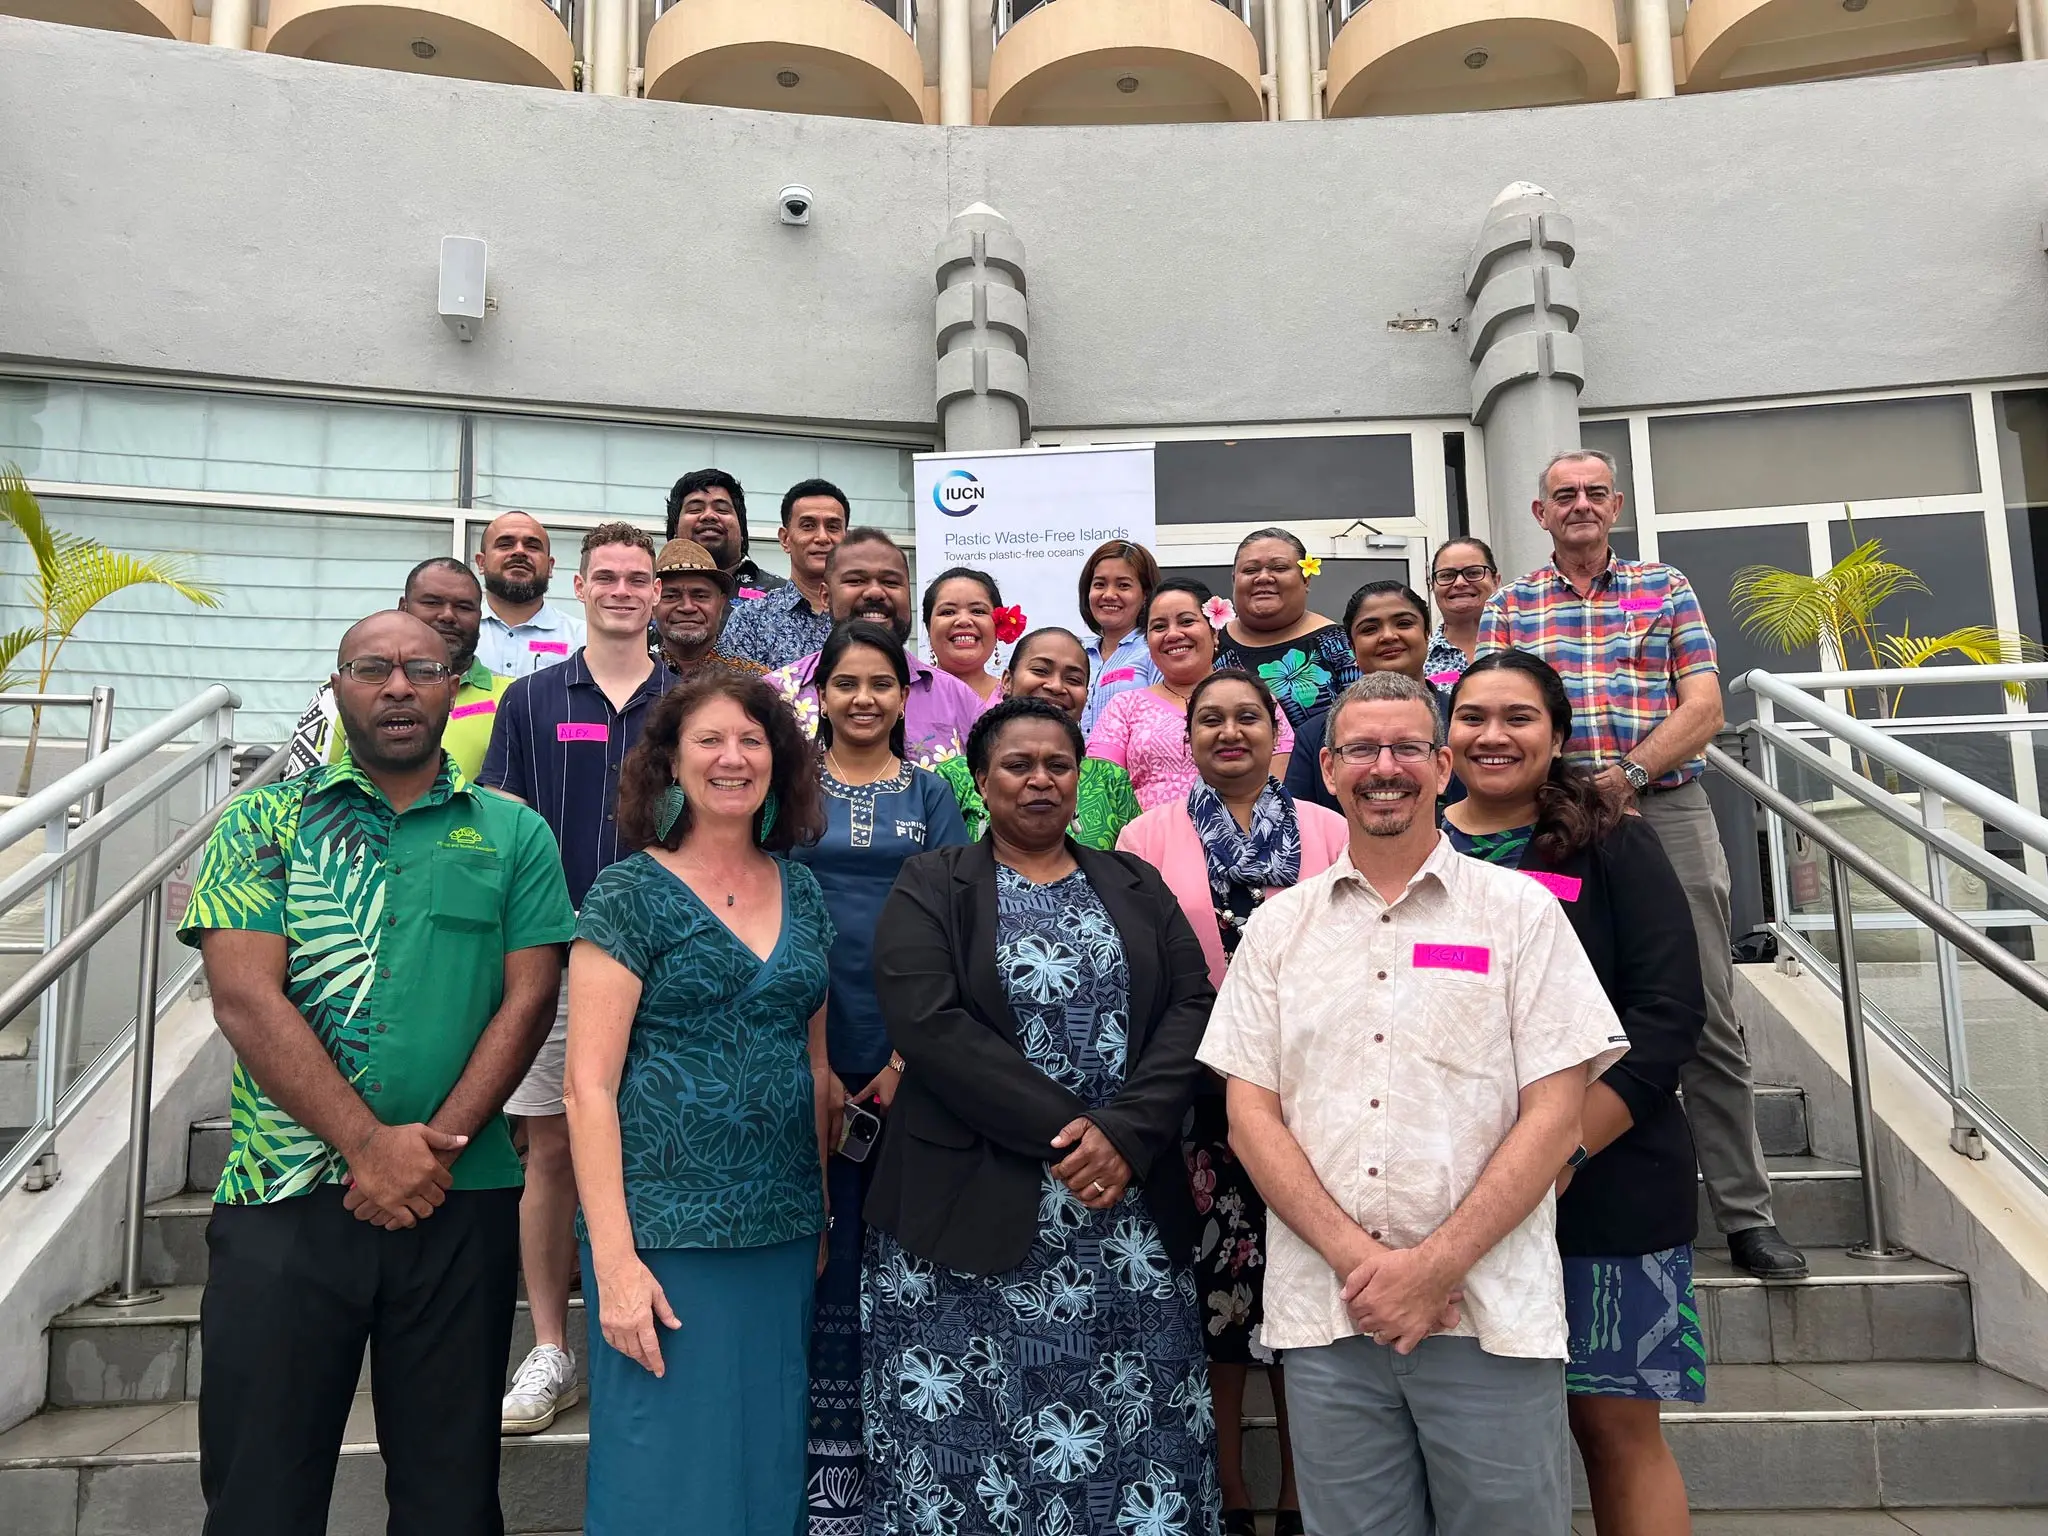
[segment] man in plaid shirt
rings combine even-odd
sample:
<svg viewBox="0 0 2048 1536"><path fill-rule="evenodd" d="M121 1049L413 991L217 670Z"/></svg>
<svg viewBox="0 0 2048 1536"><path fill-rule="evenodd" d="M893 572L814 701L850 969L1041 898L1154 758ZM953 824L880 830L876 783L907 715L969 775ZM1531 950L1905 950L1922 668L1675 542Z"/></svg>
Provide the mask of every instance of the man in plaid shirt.
<svg viewBox="0 0 2048 1536"><path fill-rule="evenodd" d="M1713 812L1702 783L1703 751L1725 719L1714 642L1690 583L1674 566L1618 558L1608 543L1625 498L1614 489L1615 463L1602 452L1574 450L1554 456L1541 477L1533 513L1553 540L1553 561L1497 592L1482 615L1477 654L1513 647L1539 655L1559 671L1573 704L1573 734L1565 755L1595 774L1605 790L1629 798L1657 833L1687 893L1700 946L1709 1012L1698 1055L1681 1076L1685 1105L1717 1225L1728 1235L1733 1262L1767 1279L1792 1279L1807 1274L1806 1260L1778 1234L1757 1130L1749 1059L1734 1007L1729 927L1730 876Z"/></svg>

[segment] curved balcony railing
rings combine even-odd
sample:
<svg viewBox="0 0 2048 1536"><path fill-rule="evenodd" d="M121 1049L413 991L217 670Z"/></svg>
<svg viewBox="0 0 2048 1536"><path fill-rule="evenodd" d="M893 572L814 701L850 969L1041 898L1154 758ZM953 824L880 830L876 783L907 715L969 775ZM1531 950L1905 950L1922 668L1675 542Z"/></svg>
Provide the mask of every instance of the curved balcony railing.
<svg viewBox="0 0 2048 1536"><path fill-rule="evenodd" d="M1032 12L1056 0L993 0L993 26L995 39L999 40L1009 28ZM1214 0L1235 15L1249 27L1252 23L1251 0Z"/></svg>
<svg viewBox="0 0 2048 1536"><path fill-rule="evenodd" d="M892 18L911 36L915 38L917 23L917 0L864 0ZM655 12L657 19L686 0L657 0Z"/></svg>

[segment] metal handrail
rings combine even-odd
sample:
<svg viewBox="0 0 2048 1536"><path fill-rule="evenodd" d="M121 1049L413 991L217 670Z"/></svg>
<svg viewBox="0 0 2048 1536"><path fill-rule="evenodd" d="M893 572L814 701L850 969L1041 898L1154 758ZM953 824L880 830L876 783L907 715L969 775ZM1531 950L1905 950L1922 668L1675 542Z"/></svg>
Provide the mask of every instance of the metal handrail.
<svg viewBox="0 0 2048 1536"><path fill-rule="evenodd" d="M1732 682L1731 689L1750 692L1827 731L1833 737L1949 799L2028 846L2048 853L2048 821L1952 768L1814 697L1805 687L1891 686L1884 672L1796 675L1810 680L1806 686L1765 670L1753 670ZM2020 680L1999 674L2037 672L2048 680L2048 666L1933 668L1935 672L1968 673L1969 677L1938 679L1950 682ZM1857 677L1878 678L1879 682L1852 683ZM1917 669L1898 669L1902 677Z"/></svg>
<svg viewBox="0 0 2048 1536"><path fill-rule="evenodd" d="M1757 691L1750 680L1761 677L1792 688L1811 689L1897 688L1964 684L1979 682L2025 682L2048 681L2048 663L2000 663L1908 668L1890 668L1827 672L1783 673L1756 670L1730 681L1730 692Z"/></svg>
<svg viewBox="0 0 2048 1536"><path fill-rule="evenodd" d="M237 707L236 695L223 684L213 684L191 700L24 800L21 804L0 815L0 851L5 849L96 789L103 789L109 782L175 738L225 708Z"/></svg>
<svg viewBox="0 0 2048 1536"><path fill-rule="evenodd" d="M1901 808L1891 795L1825 753L1792 736L1785 728L1769 721L1754 721L1741 726L1741 733L1766 742L1807 771L1821 778L1888 822L1920 840L1938 844L1941 854L2044 918L2048 918L2048 887L1979 847L1969 843L1944 828L1926 828L1922 818Z"/></svg>
<svg viewBox="0 0 2048 1536"><path fill-rule="evenodd" d="M1709 766L1828 854L1831 865L1831 904L1840 947L1839 974L1849 1057L1850 1083L1859 1161L1863 1172L1866 1243L1851 1251L1865 1257L1890 1256L1879 1199L1879 1180L1868 1082L1865 1030L1848 876L1852 872L2035 1005L2048 1010L2048 979L1847 839L1844 835L1715 746L1705 752ZM2048 1159L1972 1098L1966 1102L1953 1086L1922 1073L1956 1108L1969 1110L1983 1132L2044 1191L2048 1191Z"/></svg>
<svg viewBox="0 0 2048 1536"><path fill-rule="evenodd" d="M217 821L236 797L279 776L289 757L289 746L277 748L237 791L206 810L192 826L117 891L80 931L83 948L112 928L129 909L140 905L145 913L138 966L137 1013L133 1045L135 1063L131 1080L129 1156L122 1278L119 1290L100 1299L107 1306L133 1306L158 1299L161 1294L143 1283L142 1238L147 1189L155 1033L160 1013L157 930L161 922L163 884L180 865L203 849ZM26 979L0 997L0 1024L14 995ZM66 945L60 945L43 964L56 960Z"/></svg>

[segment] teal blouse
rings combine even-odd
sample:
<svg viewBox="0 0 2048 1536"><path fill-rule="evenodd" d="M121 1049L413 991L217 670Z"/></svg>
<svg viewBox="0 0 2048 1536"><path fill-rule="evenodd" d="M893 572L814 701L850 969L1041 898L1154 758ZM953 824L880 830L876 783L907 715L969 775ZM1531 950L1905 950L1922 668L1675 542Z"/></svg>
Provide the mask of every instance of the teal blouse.
<svg viewBox="0 0 2048 1536"><path fill-rule="evenodd" d="M618 1096L625 1196L638 1249L761 1247L819 1233L825 1225L808 1042L808 1022L826 997L833 931L816 878L801 865L780 861L783 915L778 943L764 962L736 937L683 882L642 851L603 870L592 885L579 915L577 938L590 941L641 978L642 992L629 1039Z"/></svg>

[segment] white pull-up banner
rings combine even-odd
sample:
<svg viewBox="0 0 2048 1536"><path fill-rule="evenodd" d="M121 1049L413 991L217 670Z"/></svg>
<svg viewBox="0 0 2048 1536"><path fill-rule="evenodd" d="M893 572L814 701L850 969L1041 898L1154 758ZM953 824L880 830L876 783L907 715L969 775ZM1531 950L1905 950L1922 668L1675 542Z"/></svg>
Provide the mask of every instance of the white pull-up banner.
<svg viewBox="0 0 2048 1536"><path fill-rule="evenodd" d="M976 454L933 454L916 456L914 510L920 588L949 568L966 567L985 572L997 582L1004 604L1022 608L1028 629L1054 624L1087 638L1079 607L1078 576L1090 552L1113 538L1153 546L1156 532L1152 444L1065 449L1043 448ZM1010 647L1000 646L990 670L998 670Z"/></svg>

